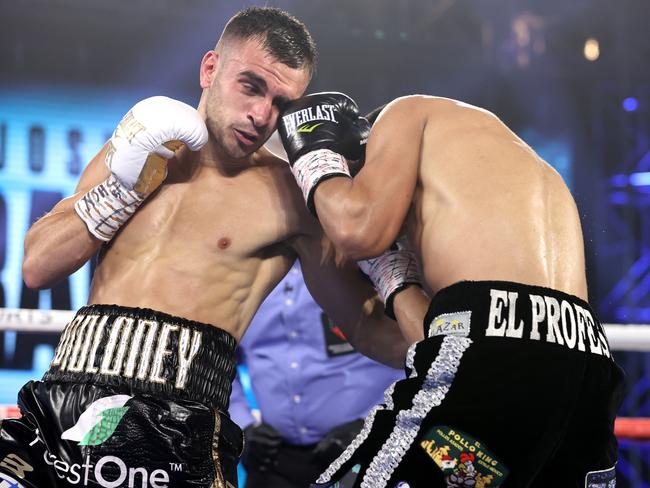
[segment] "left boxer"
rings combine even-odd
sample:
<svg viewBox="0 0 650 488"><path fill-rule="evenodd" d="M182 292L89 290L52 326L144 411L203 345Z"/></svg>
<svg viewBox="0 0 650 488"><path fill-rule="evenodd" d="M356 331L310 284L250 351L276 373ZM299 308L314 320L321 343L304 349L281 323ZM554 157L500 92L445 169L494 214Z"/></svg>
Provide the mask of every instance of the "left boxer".
<svg viewBox="0 0 650 488"><path fill-rule="evenodd" d="M18 401L23 418L3 420L0 448L0 478L19 486L53 486L55 482L64 486L180 486L215 477L213 446L220 446L220 462L234 467L241 448L241 431L226 415L231 383L236 367L233 355L236 340L228 332L213 326L144 308L96 304L81 308L63 331L49 370L41 381L31 381L20 390ZM110 139L104 163L110 172L107 179L90 189L75 203L75 210L94 237L109 242L167 176L167 162L182 143L195 152L207 142L209 132L197 110L179 101L164 97L153 97L138 102L123 118ZM170 441L175 437L190 440L187 445Z"/></svg>
<svg viewBox="0 0 650 488"><path fill-rule="evenodd" d="M24 418L0 425L0 472L24 486L54 487L101 486L116 488L168 487L225 488L236 486L237 461L243 440L241 431L224 414L235 369L232 350L247 328L257 308L298 257L314 298L361 352L395 367L403 362L408 347L394 321L387 319L374 291L351 264L336 261L320 228L304 207L285 162L269 152L263 145L276 128L280 107L302 95L315 68L316 48L304 24L277 8L251 7L236 14L227 24L217 44L203 55L197 79L202 91L196 110L169 99L149 99L131 109L112 138L85 167L73 196L63 199L30 227L24 239L23 278L29 288L45 288L64 278L98 254L88 301L65 330L45 379L25 385L18 399ZM381 335L385 339L377 345L374 338ZM179 140L188 148L174 148Z"/></svg>

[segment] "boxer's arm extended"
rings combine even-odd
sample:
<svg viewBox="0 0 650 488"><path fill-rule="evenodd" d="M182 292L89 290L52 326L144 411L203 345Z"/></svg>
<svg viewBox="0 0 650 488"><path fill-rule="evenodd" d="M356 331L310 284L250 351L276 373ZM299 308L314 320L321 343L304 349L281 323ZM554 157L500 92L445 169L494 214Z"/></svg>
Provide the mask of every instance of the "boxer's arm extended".
<svg viewBox="0 0 650 488"><path fill-rule="evenodd" d="M56 204L51 211L34 223L27 232L24 243L23 278L28 288L46 288L77 270L100 249L103 242L95 238L88 232L85 224L78 216L74 207L76 202L84 196L86 192L109 176L109 172L104 163L108 143L100 151L86 167L79 181L74 194Z"/></svg>
<svg viewBox="0 0 650 488"><path fill-rule="evenodd" d="M407 97L395 101L388 105L372 128L366 149L365 165L354 178L334 177L320 183L315 191L314 202L318 217L326 233L334 242L339 250L351 259L360 259L379 255L395 241L412 202L417 180L423 133L427 119L421 105L426 102L420 97Z"/></svg>
<svg viewBox="0 0 650 488"><path fill-rule="evenodd" d="M300 259L305 281L314 299L341 330L352 345L361 353L377 361L395 368L403 368L406 351L411 342L418 339L411 337L407 341L396 322L388 318L384 313L384 307L371 284L363 276L355 263L335 259L333 244L325 237L309 237L297 238L293 245ZM418 314L409 312L402 313L402 301L396 310L407 322L401 325L411 331L422 328L422 322L415 324ZM410 304L405 300L404 305Z"/></svg>

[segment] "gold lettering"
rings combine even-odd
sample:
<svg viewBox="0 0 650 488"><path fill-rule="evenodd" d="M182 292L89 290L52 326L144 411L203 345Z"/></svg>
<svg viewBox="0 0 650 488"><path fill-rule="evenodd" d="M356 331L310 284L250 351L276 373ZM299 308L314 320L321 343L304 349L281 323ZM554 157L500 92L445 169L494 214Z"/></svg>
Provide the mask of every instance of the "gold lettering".
<svg viewBox="0 0 650 488"><path fill-rule="evenodd" d="M158 383L165 383L166 379L160 376L163 369L164 358L172 353L167 348L170 333L179 329L179 326L167 323L164 323L159 337L156 351L154 357L152 370L149 377L150 381Z"/></svg>

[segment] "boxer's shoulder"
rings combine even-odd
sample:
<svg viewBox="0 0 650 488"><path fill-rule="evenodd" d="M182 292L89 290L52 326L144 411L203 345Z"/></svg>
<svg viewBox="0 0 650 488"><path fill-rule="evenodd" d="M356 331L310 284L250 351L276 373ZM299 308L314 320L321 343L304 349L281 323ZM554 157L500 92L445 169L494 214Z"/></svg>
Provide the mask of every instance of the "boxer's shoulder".
<svg viewBox="0 0 650 488"><path fill-rule="evenodd" d="M290 169L289 163L284 159L268 150L264 149L256 152L256 166L263 168L266 184L272 187L272 191L277 193L277 195L290 211L300 218L308 215L303 202L299 187L296 184Z"/></svg>
<svg viewBox="0 0 650 488"><path fill-rule="evenodd" d="M483 108L460 100L444 97L417 94L400 97L387 104L380 117L392 118L401 116L418 117L424 117L429 122L440 122L446 125L467 122L474 120L480 120L484 122L495 122L499 120L493 113Z"/></svg>
<svg viewBox="0 0 650 488"><path fill-rule="evenodd" d="M414 94L396 98L386 105L382 112L381 116L389 114L393 115L398 114L407 114L414 115L431 113L433 111L446 111L453 110L460 102L450 98L419 94Z"/></svg>

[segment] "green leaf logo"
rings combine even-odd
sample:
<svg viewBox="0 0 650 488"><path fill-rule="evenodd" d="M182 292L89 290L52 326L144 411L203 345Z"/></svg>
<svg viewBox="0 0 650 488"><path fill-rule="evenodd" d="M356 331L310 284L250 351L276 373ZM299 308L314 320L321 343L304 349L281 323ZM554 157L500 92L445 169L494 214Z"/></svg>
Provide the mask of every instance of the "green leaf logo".
<svg viewBox="0 0 650 488"><path fill-rule="evenodd" d="M103 411L101 419L84 437L77 445L90 445L92 446L101 444L109 438L114 432L123 416L130 407L118 407L116 408L110 408Z"/></svg>
<svg viewBox="0 0 650 488"><path fill-rule="evenodd" d="M113 395L113 396L102 398L94 402L82 413L74 426L62 433L61 439L78 441L78 445L87 445L92 446L101 444L107 440L113 433L119 424L122 418L129 408L123 406L131 397L127 395Z"/></svg>

